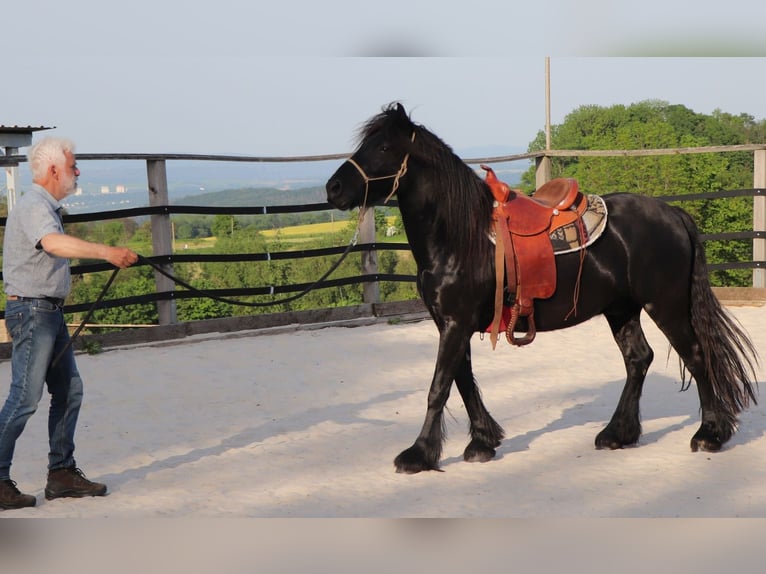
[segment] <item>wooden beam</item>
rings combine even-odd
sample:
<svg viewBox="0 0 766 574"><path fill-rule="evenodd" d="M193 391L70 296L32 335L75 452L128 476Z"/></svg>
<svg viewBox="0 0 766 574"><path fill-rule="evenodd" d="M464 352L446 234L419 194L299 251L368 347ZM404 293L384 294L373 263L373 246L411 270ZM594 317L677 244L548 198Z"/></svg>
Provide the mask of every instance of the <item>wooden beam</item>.
<svg viewBox="0 0 766 574"><path fill-rule="evenodd" d="M376 238L375 231L375 207L369 207L360 225L359 243L363 244L368 243L375 243ZM361 252L361 270L363 274L377 274L378 270L377 257L377 250L370 250ZM363 302L367 304L380 303L380 286L378 281L374 282L365 282L363 285Z"/></svg>
<svg viewBox="0 0 766 574"><path fill-rule="evenodd" d="M754 151L754 188L766 190L766 149L762 149ZM753 198L753 231L766 231L766 196L760 195ZM766 239L762 238L755 238L753 241L753 262L766 262ZM766 269L762 268L753 269L753 287L758 288L766 287Z"/></svg>
<svg viewBox="0 0 766 574"><path fill-rule="evenodd" d="M169 204L169 198L167 181L166 164L165 160L147 160L147 171L149 200L150 206L160 206ZM153 255L171 255L173 242L170 214L151 215L151 226L153 250ZM164 300L157 302L160 325L177 324L176 300ZM155 270L155 279L157 292L174 291L175 283ZM173 273L173 264L164 264L160 266L168 273Z"/></svg>
<svg viewBox="0 0 766 574"><path fill-rule="evenodd" d="M537 158L536 162L535 183L536 190L552 179L551 162L551 158L547 156Z"/></svg>

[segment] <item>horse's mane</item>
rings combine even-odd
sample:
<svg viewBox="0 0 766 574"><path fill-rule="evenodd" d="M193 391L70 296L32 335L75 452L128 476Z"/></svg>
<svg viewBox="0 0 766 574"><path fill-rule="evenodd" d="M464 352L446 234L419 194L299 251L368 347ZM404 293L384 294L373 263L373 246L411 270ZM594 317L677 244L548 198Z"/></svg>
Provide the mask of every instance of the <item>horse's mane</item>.
<svg viewBox="0 0 766 574"><path fill-rule="evenodd" d="M492 197L488 188L478 175L453 152L452 148L423 126L413 122L399 104L391 104L361 127L359 134L360 141L379 132L384 133L389 141L393 141L405 151L410 153L410 165L417 163L427 166L433 173L432 193L439 195L431 198L436 210L435 225L439 226L441 239L466 268L475 267L482 260L488 244L487 235L491 227L492 207Z"/></svg>

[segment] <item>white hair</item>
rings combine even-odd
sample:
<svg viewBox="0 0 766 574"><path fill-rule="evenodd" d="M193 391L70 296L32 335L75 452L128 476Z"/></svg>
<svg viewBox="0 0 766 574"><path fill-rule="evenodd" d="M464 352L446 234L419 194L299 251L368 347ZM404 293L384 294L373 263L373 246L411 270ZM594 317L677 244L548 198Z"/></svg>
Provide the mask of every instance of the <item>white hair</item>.
<svg viewBox="0 0 766 574"><path fill-rule="evenodd" d="M65 153L69 153L74 154L75 149L75 145L70 139L51 137L46 137L29 148L27 156L33 180L42 179L45 175L49 167L53 165L60 165L66 160Z"/></svg>

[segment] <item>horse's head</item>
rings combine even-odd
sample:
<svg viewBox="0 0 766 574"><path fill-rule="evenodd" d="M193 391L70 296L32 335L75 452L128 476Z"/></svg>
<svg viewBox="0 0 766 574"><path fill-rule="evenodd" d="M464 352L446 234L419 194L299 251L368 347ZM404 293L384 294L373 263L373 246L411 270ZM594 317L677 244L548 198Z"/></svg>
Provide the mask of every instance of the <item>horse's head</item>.
<svg viewBox="0 0 766 574"><path fill-rule="evenodd" d="M389 106L372 118L361 128L359 136L360 144L355 152L329 179L326 185L327 201L335 207L345 210L361 206L373 205L393 195L399 187L400 180L406 173L410 154L413 150L413 142L417 128L412 122L401 104L397 103Z"/></svg>

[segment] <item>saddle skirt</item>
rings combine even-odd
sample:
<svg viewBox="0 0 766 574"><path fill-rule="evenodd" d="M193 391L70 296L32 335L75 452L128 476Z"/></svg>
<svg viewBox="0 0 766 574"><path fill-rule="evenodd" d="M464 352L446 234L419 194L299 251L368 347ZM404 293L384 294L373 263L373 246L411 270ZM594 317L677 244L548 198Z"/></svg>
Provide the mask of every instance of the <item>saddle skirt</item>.
<svg viewBox="0 0 766 574"><path fill-rule="evenodd" d="M503 330L509 343L520 346L531 343L535 336L534 315L534 300L550 298L556 291L556 272L555 255L582 250L581 266L584 258L584 250L600 236L606 226L607 210L602 198L595 195L585 195L580 192L576 180L560 178L547 183L530 197L498 180L491 168L481 165L487 173L486 181L495 198L494 232L491 238L496 246L496 278L495 317L485 331L489 332L494 350L499 331ZM516 337L513 331L520 317L527 318L528 332L522 337ZM576 309L577 289L572 309Z"/></svg>

